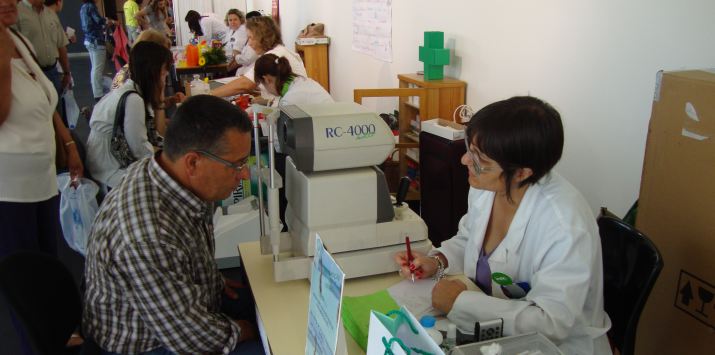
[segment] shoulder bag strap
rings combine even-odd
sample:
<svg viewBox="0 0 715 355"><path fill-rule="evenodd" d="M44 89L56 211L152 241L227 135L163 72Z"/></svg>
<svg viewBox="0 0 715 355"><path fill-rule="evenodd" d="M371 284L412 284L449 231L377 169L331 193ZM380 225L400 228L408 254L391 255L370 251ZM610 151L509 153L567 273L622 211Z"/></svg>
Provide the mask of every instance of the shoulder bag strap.
<svg viewBox="0 0 715 355"><path fill-rule="evenodd" d="M20 39L20 40L25 46L30 54L37 65L41 67L37 58L35 54L23 37L23 36L19 34L16 30L11 27L7 27L16 37Z"/></svg>
<svg viewBox="0 0 715 355"><path fill-rule="evenodd" d="M119 100L115 114L114 122L113 126L112 137L116 137L118 132L120 131L124 134L124 120L126 101L127 96L133 93L138 95L138 91L130 90L124 93L123 93Z"/></svg>

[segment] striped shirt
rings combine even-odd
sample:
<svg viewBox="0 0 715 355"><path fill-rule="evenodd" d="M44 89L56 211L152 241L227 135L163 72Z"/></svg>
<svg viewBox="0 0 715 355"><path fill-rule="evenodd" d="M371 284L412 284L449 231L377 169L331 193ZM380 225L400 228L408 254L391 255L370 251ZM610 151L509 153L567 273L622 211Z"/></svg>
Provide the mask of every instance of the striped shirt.
<svg viewBox="0 0 715 355"><path fill-rule="evenodd" d="M99 210L88 239L85 275L86 279L85 308L83 315L83 328L104 350L120 353L134 353L145 352L158 347L164 347L178 354L228 353L233 350L239 337L239 327L227 316L219 312L224 283L214 260L215 249L210 204L201 200L170 177L157 162L155 156L141 160L130 166L124 179L106 198Z"/></svg>

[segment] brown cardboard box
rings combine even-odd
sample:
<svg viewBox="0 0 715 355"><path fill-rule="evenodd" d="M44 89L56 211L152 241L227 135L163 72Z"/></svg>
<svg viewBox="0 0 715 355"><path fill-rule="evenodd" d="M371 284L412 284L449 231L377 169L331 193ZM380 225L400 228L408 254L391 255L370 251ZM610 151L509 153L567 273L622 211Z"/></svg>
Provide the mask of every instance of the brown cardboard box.
<svg viewBox="0 0 715 355"><path fill-rule="evenodd" d="M662 253L665 265L641 317L637 337L636 354L715 354L715 72L703 71L682 71L659 73L652 110L641 186L637 228L652 239Z"/></svg>

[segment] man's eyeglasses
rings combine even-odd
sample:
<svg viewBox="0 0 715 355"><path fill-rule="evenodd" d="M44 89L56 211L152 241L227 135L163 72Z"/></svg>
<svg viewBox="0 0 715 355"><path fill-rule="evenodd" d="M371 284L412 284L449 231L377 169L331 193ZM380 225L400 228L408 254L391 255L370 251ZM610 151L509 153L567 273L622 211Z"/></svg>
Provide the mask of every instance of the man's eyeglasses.
<svg viewBox="0 0 715 355"><path fill-rule="evenodd" d="M239 173L243 171L248 165L248 160L246 159L239 163L233 163L223 159L207 151L201 150L196 150L196 152L227 167L234 170Z"/></svg>
<svg viewBox="0 0 715 355"><path fill-rule="evenodd" d="M469 139L467 135L465 135L465 140L466 150L469 155L470 159L472 160L472 164L476 175L478 175L494 170L494 168L490 167L484 167L480 165L478 159L474 154L470 148Z"/></svg>

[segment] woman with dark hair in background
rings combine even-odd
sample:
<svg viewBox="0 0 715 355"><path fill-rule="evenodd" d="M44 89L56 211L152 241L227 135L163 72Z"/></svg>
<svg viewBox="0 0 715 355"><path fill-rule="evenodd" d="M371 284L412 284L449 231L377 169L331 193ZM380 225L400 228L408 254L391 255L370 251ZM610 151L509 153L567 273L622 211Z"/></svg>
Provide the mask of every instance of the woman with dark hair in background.
<svg viewBox="0 0 715 355"><path fill-rule="evenodd" d="M463 273L475 282L483 292L468 291L462 281L442 279L432 289L432 304L461 329L468 330L475 329L475 322L502 319L504 335L512 335L539 332L557 344L564 354L612 354L606 334L611 324L604 310L602 256L598 228L591 208L576 188L552 169L562 156L564 134L560 115L552 106L534 97L515 97L488 105L476 113L468 123L465 136L467 151L460 160L467 168L470 188L468 213L460 220L457 234L426 255L413 251L414 260L409 262L404 251L394 255L403 277L440 278L445 273Z"/></svg>
<svg viewBox="0 0 715 355"><path fill-rule="evenodd" d="M295 74L292 70L289 61L284 57L279 57L274 54L265 54L258 59L254 66L254 71L257 84L263 85L269 93L279 98L277 102L277 106L281 106L299 104L310 104L329 103L334 101L328 92L318 83L312 79Z"/></svg>
<svg viewBox="0 0 715 355"><path fill-rule="evenodd" d="M248 45L252 47L258 55L273 54L279 57L284 57L288 60L292 72L303 77L308 77L303 63L299 55L285 47L281 38L281 32L277 24L270 17L264 16L249 19L246 24L248 39ZM255 79L254 66L249 66L244 75L212 91L211 94L215 96L225 97L248 92L255 89L258 84ZM262 88L262 95L267 98L273 97L269 92Z"/></svg>
<svg viewBox="0 0 715 355"><path fill-rule="evenodd" d="M97 102L104 94L104 90L102 84L102 78L106 60L106 46L104 34L106 24L114 23L112 19L104 18L100 15L94 0L84 0L80 10L80 15L83 34L84 32L84 44L90 54L91 68L91 83L93 95Z"/></svg>
<svg viewBox="0 0 715 355"><path fill-rule="evenodd" d="M209 42L212 40L218 40L224 43L228 30L227 26L213 14L207 15L200 15L197 11L191 10L185 15L185 20L188 24L190 30L199 41L205 40Z"/></svg>
<svg viewBox="0 0 715 355"><path fill-rule="evenodd" d="M125 174L125 170L111 152L111 144L113 133L113 127L117 110L124 109L124 124L122 128L132 155L136 160L153 154L154 148L160 146L161 139L156 130L155 118L162 116L165 107L164 90L166 79L173 61L172 53L164 46L153 42L142 41L135 44L131 51L129 64L130 78L121 87L112 91L95 106L90 121L90 131L87 150L87 164L92 177L111 188L117 185ZM127 95L124 107L120 109L118 105L123 93L136 91Z"/></svg>

